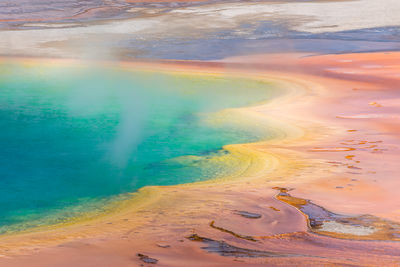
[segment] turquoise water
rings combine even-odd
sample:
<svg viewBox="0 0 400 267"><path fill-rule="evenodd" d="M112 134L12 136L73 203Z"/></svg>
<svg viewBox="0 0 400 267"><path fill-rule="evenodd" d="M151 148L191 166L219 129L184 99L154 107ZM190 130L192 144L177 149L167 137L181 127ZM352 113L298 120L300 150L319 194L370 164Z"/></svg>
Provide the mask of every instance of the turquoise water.
<svg viewBox="0 0 400 267"><path fill-rule="evenodd" d="M0 232L20 230L40 225L60 222L89 210L100 209L111 199L124 193L132 192L145 185L167 185L185 183L223 176L235 171L235 167L224 168L223 164L206 165L207 159L229 153L220 149L226 144L249 142L267 138L272 134L264 129L242 129L233 123L210 124L209 119L216 112L225 108L252 105L268 99L277 92L272 84L251 80L222 77L179 75L144 72L132 72L119 69L94 67L29 66L7 63L0 66ZM183 156L197 156L193 161Z"/></svg>

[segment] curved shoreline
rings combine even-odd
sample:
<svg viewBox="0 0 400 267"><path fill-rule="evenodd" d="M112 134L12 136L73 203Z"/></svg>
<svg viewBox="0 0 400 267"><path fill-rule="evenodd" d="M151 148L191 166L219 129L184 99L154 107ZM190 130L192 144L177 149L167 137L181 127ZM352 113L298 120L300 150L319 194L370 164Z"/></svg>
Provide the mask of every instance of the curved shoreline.
<svg viewBox="0 0 400 267"><path fill-rule="evenodd" d="M386 149L376 145L379 138L394 144L395 138L368 134L377 122L367 122L362 119L353 119L349 124L337 115L342 112L355 113L360 106L346 106L347 101L367 101L380 86L392 86L376 78L377 83L360 81L356 76L343 73L337 74L340 68L336 67L334 74L329 70L334 64L339 65L349 58L355 61L346 63L356 70L355 62L369 65L368 54L356 55L344 55L312 57L301 61L312 74L305 71L284 73L257 65L258 71L245 64L244 70L239 67L230 68L229 59L223 65L206 67L205 72L239 75L242 70L244 76L279 78L291 89L288 94L262 106L245 108L246 112L262 120L268 119L275 122L285 134L279 139L256 143L225 146L226 149L241 149L249 153L256 153L265 165L244 179L211 181L185 185L142 188L134 206L129 200L117 211L108 216L66 227L52 229L42 232L3 237L0 242L1 255L28 254L28 258L21 256L4 263L13 266L35 256L33 252L38 248L42 259L37 265L66 261L73 255L81 259L111 252L122 257L117 259L111 257L107 263L117 263L124 265L140 259L132 258L132 250L160 259L159 264L166 266L185 266L196 259L198 264L214 261L214 266L241 265L230 258L210 253L200 248L198 244L184 238L196 233L211 245L211 240L224 240L231 245L257 251L274 248L275 252L287 253L295 251L298 256L286 258L284 253L276 259L267 257L268 264L323 264L327 263L371 265L380 264L393 264L399 260L398 253L400 246L397 242L362 242L315 235L309 232L306 218L293 207L275 199L276 192L273 187L295 187L294 196L306 199L313 199L321 206L337 212L354 213L356 207L360 213L364 211L395 220L396 213L380 214L380 208L389 205L382 197L377 206L360 206L360 203L371 203L374 197L380 197L370 180L361 180L354 170L366 168L364 162L371 167L375 149ZM201 72L202 67L175 63L156 65L149 63L122 63L122 66L173 70ZM235 209L261 214L261 219L250 221L232 213ZM260 240L254 244L232 236L229 232L236 233L240 236L256 236ZM245 260L247 264L265 264L266 257ZM372 60L390 66L382 52ZM358 98L345 98L355 92L354 88L363 88ZM346 158L338 160L338 156L347 157L350 152L362 162ZM339 188L334 186L343 182L356 185ZM314 105L323 105L317 114L312 114ZM345 146L353 147L354 151L345 151L336 149ZM59 255L61 259L51 258L52 253ZM85 255L75 254L80 250L85 251ZM210 229L210 221L217 228ZM390 94L394 93L389 90L380 92ZM391 57L400 58L399 52ZM386 111L374 110L384 115ZM348 109L338 110L339 105ZM364 172L366 177L375 175ZM372 251L377 247L381 248L376 252ZM351 188L361 188L356 192ZM148 202L140 202L141 197ZM338 258L338 253L343 253L342 257ZM295 64L288 60L287 65ZM335 87L335 91L327 90Z"/></svg>
<svg viewBox="0 0 400 267"><path fill-rule="evenodd" d="M114 195L97 201L104 204L99 204L99 209L94 208L74 217L63 219L62 216L55 213L49 215L49 221L55 221L50 217L57 218L55 219L61 223L50 224L44 219L37 222L35 221L31 224L28 222L25 226L23 221L19 230L19 225L12 225L12 229L8 229L5 225L5 233L1 236L41 231L83 222L90 220L94 217L103 217L114 213L113 210L118 208L118 202L126 202L126 199L130 199L135 198L135 200L129 200L129 202L137 202L136 198L143 199L140 197L135 197L139 193L133 191L119 195ZM243 125L255 130L258 128L268 128L268 125L263 126L262 118L247 109L247 107L225 108L217 112L212 112L213 115L206 119L206 123L213 123L213 119L218 120L220 115L223 121L229 121L234 119L234 124ZM104 67L109 68L113 71L117 70L133 72L140 71L141 76L144 72L159 74L178 74L173 76L184 79L191 78L198 75L205 79L209 79L214 80L213 77L219 76L224 80L235 79L238 77L224 77L219 73L206 73L187 71L177 73L176 71L166 70L155 70L152 66L144 71L143 67L136 68L130 64L123 63L117 66L111 62L105 63ZM237 177L254 172L257 168L256 164L251 163L251 161L257 162L256 157L248 152L242 153L245 149L235 146L228 145L221 150L233 152L222 158L229 164L231 158L237 162L241 163L245 166L239 168L238 172L233 174L232 177ZM44 67L50 67L55 65L46 60L29 60L21 59L19 60L11 60L9 64L17 63L23 65L33 65L29 68ZM266 95L261 102L254 105L260 105L268 100L269 91L276 91L275 85L271 85L269 80L263 79L263 81L257 79L256 83ZM95 64L94 62L57 61L57 64L65 64L72 67L77 64L78 72L81 67L89 68ZM246 84L252 82L248 77L243 79ZM214 155L215 160L219 160L218 155ZM68 205L65 212L68 213ZM193 79L197 82L197 77ZM222 101L222 105L227 106ZM58 217L62 218L57 220ZM144 76L148 75L144 73ZM39 225L38 227L33 225Z"/></svg>
<svg viewBox="0 0 400 267"><path fill-rule="evenodd" d="M245 144L234 144L226 145L221 149L234 153L239 154L250 161L247 168L242 173L233 175L237 178L230 177L210 179L205 181L174 185L179 187L194 186L230 182L245 177L252 177L250 180L256 179L258 173L262 170L272 170L277 168L278 160L271 155L267 156L264 152L260 153L250 147L256 146L282 139L298 138L301 134L298 128L291 126L282 126L274 128L282 131L283 137L275 138L271 140ZM50 225L4 234L0 237L3 241L9 237L28 235L71 226L78 226L89 221L101 221L127 209L134 210L140 207L150 205L159 198L156 195L158 191L167 186L146 186L139 189L137 192L127 193L128 199L111 204L112 210L107 208L108 211L101 214L92 214L90 212L79 218L74 219L65 223ZM181 66L177 64L172 67L161 64L144 62L143 63L121 62L115 66L125 70L157 72L173 74L238 77L242 78L259 80L265 82L272 82L280 84L279 87L286 85L295 86L292 81L265 75L257 76L237 72L231 73L216 69L211 72L208 70L200 68L187 69L187 64ZM282 101L286 101L299 95L301 90L295 90L292 88L282 95L268 100L268 103L250 107L245 107L225 110L228 112L239 112L239 116L271 126L275 124L279 124L276 119L270 118L264 114L259 114L256 110L260 108L269 107L274 105L279 106ZM35 64L38 62L42 64L78 64L89 65L93 63L78 60L50 59L12 58L11 62L17 61L23 64ZM112 62L101 62L107 66L110 64L114 65ZM260 163L267 160L270 164ZM3 59L1 61L11 60L9 58ZM305 85L299 84L297 89ZM94 215L94 219L89 217ZM264 122L268 119L268 123Z"/></svg>

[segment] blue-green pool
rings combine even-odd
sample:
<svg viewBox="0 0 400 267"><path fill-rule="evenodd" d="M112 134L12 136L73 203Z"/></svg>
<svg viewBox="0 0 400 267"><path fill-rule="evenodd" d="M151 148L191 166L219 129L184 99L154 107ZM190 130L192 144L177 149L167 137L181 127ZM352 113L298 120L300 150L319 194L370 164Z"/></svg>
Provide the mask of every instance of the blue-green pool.
<svg viewBox="0 0 400 267"><path fill-rule="evenodd" d="M102 208L106 202L114 197L147 185L167 185L185 183L223 176L235 171L234 167L224 168L223 164L208 166L202 162L213 156L221 156L228 152L220 149L226 144L250 142L270 137L271 133L262 128L243 129L231 123L209 124L209 118L222 109L252 105L269 99L278 92L273 84L250 79L224 77L130 71L111 67L46 65L42 64L27 65L7 62L0 65L0 233L60 222L90 210ZM187 155L198 156L191 160L178 160Z"/></svg>

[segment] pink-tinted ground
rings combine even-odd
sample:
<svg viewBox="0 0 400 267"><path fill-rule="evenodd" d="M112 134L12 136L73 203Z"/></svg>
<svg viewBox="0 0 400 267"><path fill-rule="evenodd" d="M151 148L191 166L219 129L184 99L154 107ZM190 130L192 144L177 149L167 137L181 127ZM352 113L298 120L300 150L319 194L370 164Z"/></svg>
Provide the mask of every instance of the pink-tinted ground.
<svg viewBox="0 0 400 267"><path fill-rule="evenodd" d="M245 109L241 112L260 123L272 123L283 132L281 137L267 142L232 146L226 148L248 155L254 168L240 179L231 179L189 185L145 188L137 198L124 204L115 213L76 224L0 238L0 266L235 266L262 265L329 266L333 265L396 266L400 264L400 244L396 241L400 234L397 224L400 220L400 204L397 192L399 186L400 100L400 53L383 53L353 54L304 57L297 54L265 55L231 58L218 62L165 62L161 64L139 63L124 63L124 67L135 67L190 72L200 72L252 76L258 79L273 79L290 89L287 94L265 105ZM340 226L325 228L312 227L306 209L299 211L304 205L307 198L319 206L337 214L353 215L363 226L350 228ZM290 193L292 197L276 196L280 190L274 187L294 189ZM243 211L262 216L259 218L249 218L239 215ZM378 223L365 220L362 214L374 215ZM156 258L158 263L145 263ZM380 229L371 234L370 229ZM389 221L392 228L386 227Z"/></svg>

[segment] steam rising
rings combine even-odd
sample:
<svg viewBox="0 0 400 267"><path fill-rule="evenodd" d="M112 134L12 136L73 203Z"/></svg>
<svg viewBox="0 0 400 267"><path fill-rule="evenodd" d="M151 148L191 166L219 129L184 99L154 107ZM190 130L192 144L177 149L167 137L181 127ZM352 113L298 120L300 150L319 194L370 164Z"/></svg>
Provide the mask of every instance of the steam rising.
<svg viewBox="0 0 400 267"><path fill-rule="evenodd" d="M142 137L141 135L146 116L144 100L136 90L125 90L125 94L119 95L122 106L122 111L120 115L120 122L117 128L115 140L113 142L112 151L111 153L113 162L120 168L126 167L129 159L136 149Z"/></svg>
<svg viewBox="0 0 400 267"><path fill-rule="evenodd" d="M74 79L74 87L69 89L68 106L71 116L92 119L99 116L107 120L111 119L107 113L111 113L118 123L115 128L114 137L107 146L109 147L107 158L117 167L122 169L126 167L130 158L134 153L142 138L142 131L146 118L147 108L146 103L148 99L143 93L144 89L144 83L138 82L138 80L130 80L115 72L108 70L100 69L94 66L90 66L79 73L69 73L68 79ZM104 123L100 119L98 123L98 127L103 127Z"/></svg>

